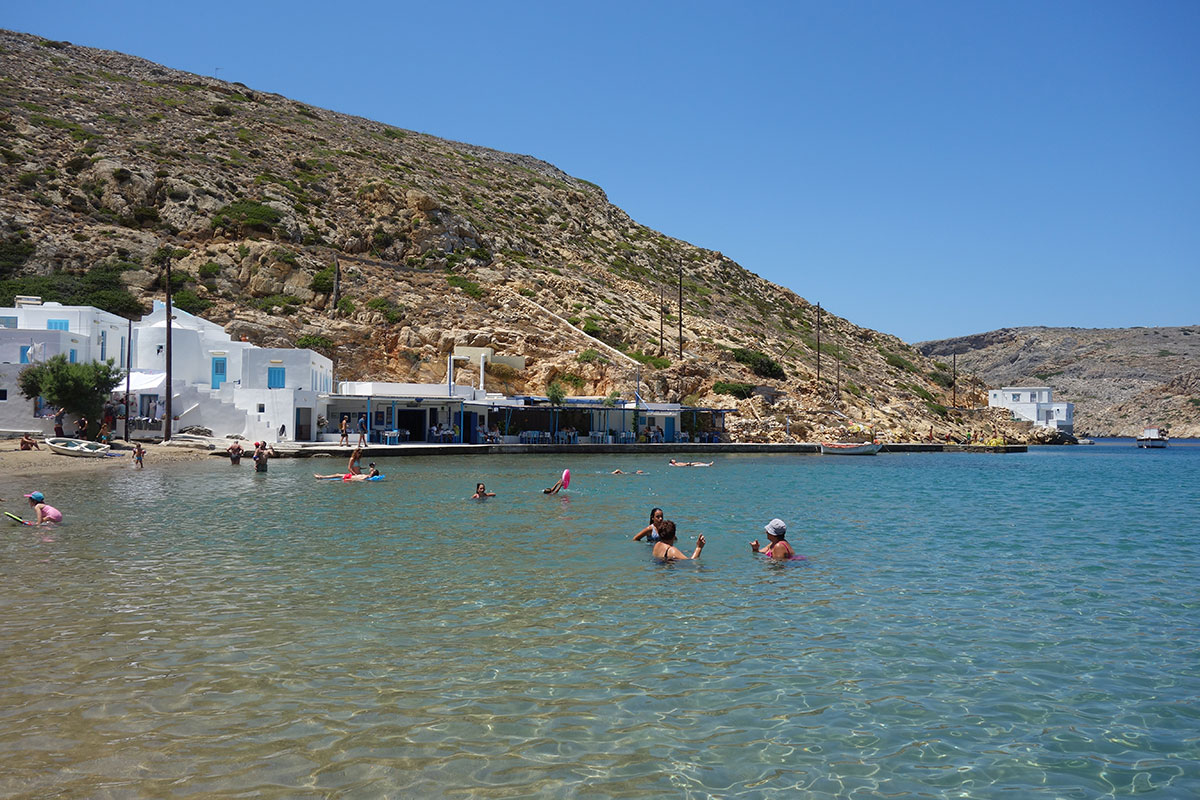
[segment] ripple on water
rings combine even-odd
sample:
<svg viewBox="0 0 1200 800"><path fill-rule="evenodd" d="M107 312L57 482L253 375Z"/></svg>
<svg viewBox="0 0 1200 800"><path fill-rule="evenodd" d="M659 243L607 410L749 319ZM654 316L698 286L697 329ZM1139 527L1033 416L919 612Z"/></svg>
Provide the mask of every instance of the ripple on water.
<svg viewBox="0 0 1200 800"><path fill-rule="evenodd" d="M563 458L391 459L387 482L370 486L315 484L305 463L280 461L265 478L218 463L47 482L69 517L53 532L15 531L0 543L5 592L0 595L0 794L151 796L554 796L637 797L1106 796L1142 792L1181 797L1200 792L1198 739L1200 543L1196 541L1198 451L1152 460L1116 447L999 457L972 454L894 455L872 459L724 457L711 470L666 470L654 456L571 457L574 482L568 495L541 495ZM709 540L700 565L655 565L644 545L629 542L652 506L662 506L688 540L703 531ZM789 538L808 561L769 565L751 556L747 544L773 515L789 520ZM465 500L478 479L500 495L484 503ZM611 477L615 465L650 474Z"/></svg>

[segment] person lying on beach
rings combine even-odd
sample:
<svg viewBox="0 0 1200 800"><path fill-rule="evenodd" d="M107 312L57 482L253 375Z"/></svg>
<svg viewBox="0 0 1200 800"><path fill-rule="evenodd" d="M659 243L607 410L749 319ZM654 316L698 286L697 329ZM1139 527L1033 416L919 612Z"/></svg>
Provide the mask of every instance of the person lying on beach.
<svg viewBox="0 0 1200 800"><path fill-rule="evenodd" d="M669 465L675 467L710 467L715 462L679 462L672 458L669 461Z"/></svg>
<svg viewBox="0 0 1200 800"><path fill-rule="evenodd" d="M376 467L374 463L369 463L368 472L356 474L352 473L323 475L314 474L314 478L320 480L330 480L339 479L344 482L361 481L369 480L380 475L379 471Z"/></svg>
<svg viewBox="0 0 1200 800"><path fill-rule="evenodd" d="M796 553L785 539L786 533L786 524L781 520L775 517L764 528L770 543L767 547L760 550L760 542L756 539L750 543L752 553L760 553L773 559L786 560L796 557Z"/></svg>
<svg viewBox="0 0 1200 800"><path fill-rule="evenodd" d="M643 470L637 470L633 472L626 472L618 468L612 471L611 474L618 475L623 475L634 474L638 475L645 474Z"/></svg>
<svg viewBox="0 0 1200 800"><path fill-rule="evenodd" d="M706 543L703 533L697 537L697 544L693 553L690 558L675 546L676 538L676 527L674 521L664 520L658 528L660 540L653 547L652 556L656 559L665 561L684 560L695 560L699 558L702 550Z"/></svg>
<svg viewBox="0 0 1200 800"><path fill-rule="evenodd" d="M41 491L35 491L24 496L29 499L30 505L34 508L36 515L36 524L40 525L48 523L57 523L62 521L63 517L61 512L57 509L45 503L45 497Z"/></svg>
<svg viewBox="0 0 1200 800"><path fill-rule="evenodd" d="M478 483L476 487L475 492L471 499L482 499L490 497L496 497L495 493L487 492L484 483Z"/></svg>
<svg viewBox="0 0 1200 800"><path fill-rule="evenodd" d="M37 440L28 433L24 433L19 441L19 449L23 451L30 450L40 450Z"/></svg>
<svg viewBox="0 0 1200 800"><path fill-rule="evenodd" d="M664 515L662 509L656 507L651 510L649 520L649 524L633 537L633 541L640 541L644 539L650 543L658 542L660 537L658 527L663 523Z"/></svg>

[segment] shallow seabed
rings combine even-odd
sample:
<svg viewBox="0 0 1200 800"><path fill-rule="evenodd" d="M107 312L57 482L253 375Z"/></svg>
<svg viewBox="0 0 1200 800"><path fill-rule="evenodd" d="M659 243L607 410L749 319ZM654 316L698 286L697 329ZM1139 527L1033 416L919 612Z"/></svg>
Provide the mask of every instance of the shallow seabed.
<svg viewBox="0 0 1200 800"><path fill-rule="evenodd" d="M1143 452L1127 445L1102 445L1022 454L892 454L875 457L720 456L710 469L672 469L656 456L408 458L384 461L385 483L348 485L313 481L310 473L342 466L330 460L274 461L267 476L217 462L71 478L38 486L68 517L56 531L3 528L0 559L0 795L82 797L905 797L1184 797L1200 795L1200 447ZM709 542L699 566L653 564L646 546L628 541L658 505L688 539L703 531ZM750 555L747 544L773 515L784 518L802 562L770 564ZM574 473L567 493L542 495L564 466ZM478 479L500 495L485 502L467 500ZM617 467L650 471L642 476L607 474Z"/></svg>

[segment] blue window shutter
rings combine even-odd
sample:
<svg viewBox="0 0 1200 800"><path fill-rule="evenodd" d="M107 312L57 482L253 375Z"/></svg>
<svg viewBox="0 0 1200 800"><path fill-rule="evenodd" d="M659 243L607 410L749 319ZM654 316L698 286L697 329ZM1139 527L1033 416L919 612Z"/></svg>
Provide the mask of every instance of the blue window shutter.
<svg viewBox="0 0 1200 800"><path fill-rule="evenodd" d="M75 349L69 349L69 363L77 363L77 354Z"/></svg>
<svg viewBox="0 0 1200 800"><path fill-rule="evenodd" d="M69 320L63 319L49 319L47 322L47 330L52 330L69 331Z"/></svg>
<svg viewBox="0 0 1200 800"><path fill-rule="evenodd" d="M286 381L285 376L285 367L268 367L267 385L267 389L285 388Z"/></svg>
<svg viewBox="0 0 1200 800"><path fill-rule="evenodd" d="M20 346L20 363L25 364L30 363L29 354L30 346Z"/></svg>

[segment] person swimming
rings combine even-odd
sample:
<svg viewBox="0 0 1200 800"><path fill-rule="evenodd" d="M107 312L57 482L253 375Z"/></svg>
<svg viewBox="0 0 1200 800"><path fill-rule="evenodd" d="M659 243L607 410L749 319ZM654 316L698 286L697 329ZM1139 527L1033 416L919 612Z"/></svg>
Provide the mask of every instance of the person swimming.
<svg viewBox="0 0 1200 800"><path fill-rule="evenodd" d="M487 492L484 483L478 483L474 494L471 499L484 499L490 497L496 497L495 493Z"/></svg>
<svg viewBox="0 0 1200 800"><path fill-rule="evenodd" d="M633 541L640 541L644 539L648 542L653 543L659 541L660 537L658 527L662 524L664 517L663 510L655 506L650 513L649 524L633 537Z"/></svg>
<svg viewBox="0 0 1200 800"><path fill-rule="evenodd" d="M774 518L764 528L770 543L767 547L760 549L760 542L756 539L750 543L752 553L760 553L777 560L803 559L803 556L798 556L790 545L785 539L786 533L786 524L780 519Z"/></svg>
<svg viewBox="0 0 1200 800"><path fill-rule="evenodd" d="M658 528L660 539L654 546L652 556L656 559L664 561L689 560L697 560L700 556L702 550L706 543L705 537L701 534L697 538L697 544L690 558L675 546L676 536L676 526L674 522L669 520L664 520Z"/></svg>

